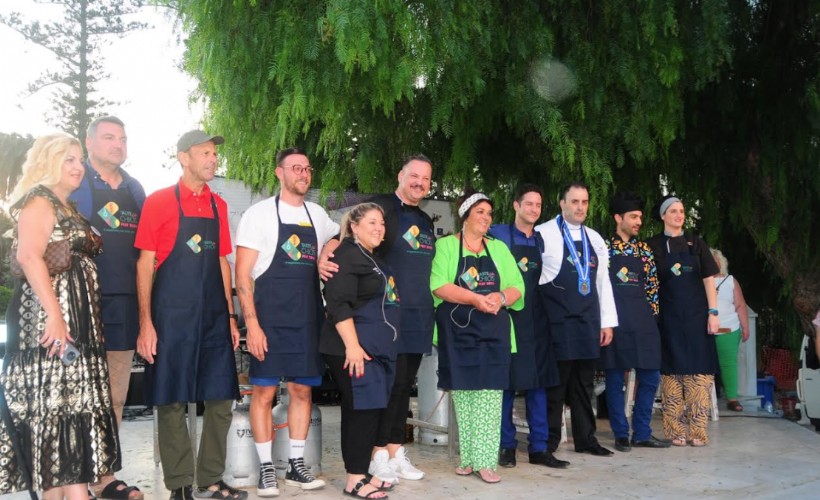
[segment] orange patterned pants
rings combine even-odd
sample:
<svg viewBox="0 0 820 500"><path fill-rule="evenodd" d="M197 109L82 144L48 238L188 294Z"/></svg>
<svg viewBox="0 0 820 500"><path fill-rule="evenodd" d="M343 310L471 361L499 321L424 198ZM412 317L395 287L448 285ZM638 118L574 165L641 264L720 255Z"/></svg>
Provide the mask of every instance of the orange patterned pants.
<svg viewBox="0 0 820 500"><path fill-rule="evenodd" d="M708 442L707 429L709 413L711 406L711 388L714 382L714 375L661 375L661 388L663 412L663 428L666 438L670 439L683 438L688 440L699 439L705 443Z"/></svg>

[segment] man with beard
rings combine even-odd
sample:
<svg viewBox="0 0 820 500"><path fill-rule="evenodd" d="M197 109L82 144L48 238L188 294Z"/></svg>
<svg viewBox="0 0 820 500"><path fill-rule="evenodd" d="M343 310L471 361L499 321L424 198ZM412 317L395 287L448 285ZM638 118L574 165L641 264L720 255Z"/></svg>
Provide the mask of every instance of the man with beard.
<svg viewBox="0 0 820 500"><path fill-rule="evenodd" d="M123 122L115 116L103 116L92 121L87 130L86 144L87 156L84 181L69 199L75 202L79 211L102 236L104 252L94 258L100 286L102 327L108 363L112 402L119 429L121 425L123 408L127 397L139 325L136 279L136 264L140 251L133 246L140 215L146 197L143 187L121 167L127 158L127 138ZM97 497L141 499L143 495L136 486L128 486L112 474L103 477L92 487Z"/></svg>
<svg viewBox="0 0 820 500"><path fill-rule="evenodd" d="M250 411L251 426L261 465L257 495L262 496L277 496L279 491L272 459L272 406L276 390L281 378L285 378L290 399L288 414L290 451L285 483L308 491L323 487L326 482L315 478L304 463L304 449L310 422L312 386L320 386L323 366L318 349L319 334L324 315L324 310L319 287L318 258L324 244L339 232L339 227L319 205L304 200L311 184L312 168L304 150L290 147L277 154L275 172L281 187L280 193L249 208L242 217L237 232L236 281L238 295L247 329L247 346L251 354L250 379L253 389Z"/></svg>
<svg viewBox="0 0 820 500"><path fill-rule="evenodd" d="M411 391L424 353L431 353L434 315L432 295L428 292L433 258L435 254L435 238L433 221L418 205L428 195L431 187L432 161L421 153L406 158L398 175L398 186L393 194L378 196L371 200L383 208L385 216L385 237L381 245L374 252L383 258L392 269L401 295L401 325L397 342L396 375L369 471L380 479L395 483L400 479L417 480L424 478L424 473L412 464L403 445Z"/></svg>
<svg viewBox="0 0 820 500"><path fill-rule="evenodd" d="M431 352L434 320L433 300L429 290L432 262L435 252L435 237L433 221L419 206L431 189L432 161L422 153L406 157L398 174L398 187L394 193L376 196L369 200L382 206L386 227L384 241L373 251L390 266L401 294L401 324L397 341L396 373L390 397L368 472L383 481L395 484L401 479L420 480L425 474L413 465L403 445L410 395L423 355ZM328 245L320 266L323 280L329 279L338 269L335 263L328 261L339 242L335 240Z"/></svg>
<svg viewBox="0 0 820 500"><path fill-rule="evenodd" d="M606 273L609 258L604 240L597 232L583 225L589 209L589 192L587 186L579 181L563 187L559 203L562 212L555 218L536 227L545 243L539 289L549 319L552 342L560 373L560 385L548 390L549 450L554 453L560 443L562 418L565 402L571 407L571 425L575 451L600 456L611 456L613 452L600 445L595 436L596 426L592 405L595 364L600 354L600 347L610 344L614 328L618 323L610 281Z"/></svg>
<svg viewBox="0 0 820 500"><path fill-rule="evenodd" d="M499 465L513 468L516 464L516 428L512 421L513 405L516 391L525 391L530 463L543 465L553 468L567 468L570 462L556 459L548 448L547 400L546 388L557 385L560 380L550 341L548 326L542 321L544 315L537 291L542 265L541 255L544 249L544 242L540 234L533 229L541 214L543 193L540 187L533 184L523 184L516 189L513 205L515 216L514 223L494 225L490 230L490 235L506 244L510 250L517 263L526 287L524 308L520 311L509 310L514 325L517 351L512 356L510 367L510 387L504 391L502 403L501 444L499 455Z"/></svg>
<svg viewBox="0 0 820 500"><path fill-rule="evenodd" d="M650 424L654 399L660 380L660 364L661 360L660 337L657 323L658 305L658 281L654 255L647 243L637 239L642 223L643 200L635 193L619 192L614 195L610 202L610 212L616 221L616 233L608 242L610 264L609 273L620 325L615 328L613 342L602 348L599 367L606 371L606 399L609 418L615 438L615 449L622 452L629 452L631 447L668 448L672 443L652 437ZM632 417L632 438L630 443L629 426L624 409L624 371L635 369L638 385Z"/></svg>

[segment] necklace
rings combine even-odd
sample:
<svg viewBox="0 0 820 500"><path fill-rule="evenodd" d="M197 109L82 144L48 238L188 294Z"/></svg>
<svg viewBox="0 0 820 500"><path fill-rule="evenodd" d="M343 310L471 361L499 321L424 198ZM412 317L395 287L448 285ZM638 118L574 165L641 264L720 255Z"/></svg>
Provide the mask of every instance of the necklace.
<svg viewBox="0 0 820 500"><path fill-rule="evenodd" d="M483 247L483 237L484 236L480 237L479 242L477 246L479 248L476 248L472 245L471 245L464 234L462 234L462 240L467 248L467 249L476 254L480 253Z"/></svg>

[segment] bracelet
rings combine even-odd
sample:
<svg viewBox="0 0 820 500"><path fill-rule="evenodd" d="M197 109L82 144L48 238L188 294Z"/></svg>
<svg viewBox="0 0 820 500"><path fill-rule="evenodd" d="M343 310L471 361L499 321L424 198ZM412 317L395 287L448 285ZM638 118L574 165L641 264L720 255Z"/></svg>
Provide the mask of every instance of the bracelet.
<svg viewBox="0 0 820 500"><path fill-rule="evenodd" d="M709 308L711 309L708 309L708 314L716 316L720 315L718 309L713 308Z"/></svg>
<svg viewBox="0 0 820 500"><path fill-rule="evenodd" d="M504 292L503 291L499 291L499 293L501 297L501 305L504 306L506 305L506 296Z"/></svg>
<svg viewBox="0 0 820 500"><path fill-rule="evenodd" d="M237 322L239 318L238 314L234 313L230 313L229 315L229 319L237 320Z"/></svg>

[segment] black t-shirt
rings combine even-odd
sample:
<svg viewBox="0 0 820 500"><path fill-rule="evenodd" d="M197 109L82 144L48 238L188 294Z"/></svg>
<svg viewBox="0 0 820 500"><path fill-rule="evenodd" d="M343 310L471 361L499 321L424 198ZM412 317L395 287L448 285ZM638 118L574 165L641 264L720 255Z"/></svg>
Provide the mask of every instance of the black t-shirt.
<svg viewBox="0 0 820 500"><path fill-rule="evenodd" d="M681 236L673 237L660 233L647 240L647 242L654 253L657 269L661 270L670 267L667 257L669 253L675 253L690 252L697 258L698 271L702 279L719 274L719 268L714 259L707 243L698 236L685 233ZM662 283L662 277L663 273L658 272Z"/></svg>
<svg viewBox="0 0 820 500"><path fill-rule="evenodd" d="M415 212L421 214L424 218L430 222L431 227L433 227L433 222L429 215L417 206L404 204L395 193L378 195L368 200L381 206L384 212L385 224L385 235L384 240L380 246L375 249L375 254L385 258L392 249L395 242L399 228L399 217L398 206L402 211Z"/></svg>
<svg viewBox="0 0 820 500"><path fill-rule="evenodd" d="M335 327L337 323L353 317L356 311L373 298L381 296L385 293L384 277L375 270L377 264L383 268L385 267L381 259L360 247L350 238L345 238L334 252L334 256L331 260L339 265L339 271L325 283L324 292L327 316L320 337L319 349L321 353L344 356L345 352L344 344Z"/></svg>

